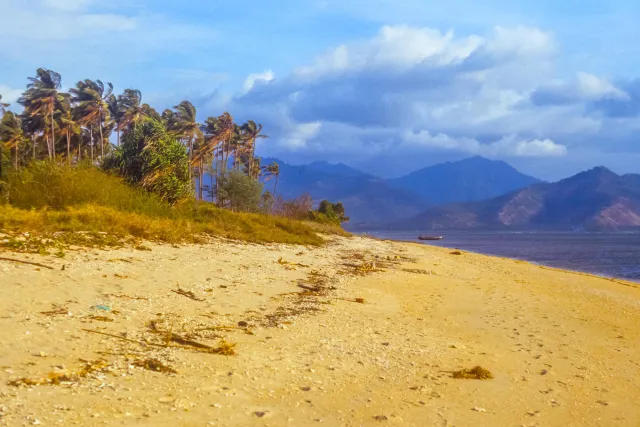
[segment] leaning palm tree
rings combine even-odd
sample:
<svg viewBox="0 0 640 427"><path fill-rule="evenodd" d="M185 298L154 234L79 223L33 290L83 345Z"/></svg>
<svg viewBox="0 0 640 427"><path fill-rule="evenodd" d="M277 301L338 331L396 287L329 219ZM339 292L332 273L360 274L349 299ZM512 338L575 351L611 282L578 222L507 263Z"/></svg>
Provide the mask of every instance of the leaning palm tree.
<svg viewBox="0 0 640 427"><path fill-rule="evenodd" d="M76 106L76 117L78 122L85 126L89 125L91 136L92 162L93 160L93 126L97 125L99 131L101 147L101 155L104 159L104 143L103 124L110 119L107 101L112 93L113 87L112 83L107 83L107 87L99 80L94 81L86 79L77 83L75 88L70 89L72 99Z"/></svg>
<svg viewBox="0 0 640 427"><path fill-rule="evenodd" d="M109 112L110 117L115 129L117 137L117 146L121 145L120 144L120 129L123 117L123 112L121 104L118 98L112 93L107 100L107 104Z"/></svg>
<svg viewBox="0 0 640 427"><path fill-rule="evenodd" d="M0 122L0 163L2 155L1 150L2 146L10 150L14 149L14 165L15 169L18 169L19 148L24 140L24 134L22 128L20 117L12 112L7 112L2 118Z"/></svg>
<svg viewBox="0 0 640 427"><path fill-rule="evenodd" d="M48 127L43 116L32 116L24 112L21 117L23 133L28 136L31 144L32 158L35 160L37 156L38 139L46 141L44 130Z"/></svg>
<svg viewBox="0 0 640 427"><path fill-rule="evenodd" d="M43 134L47 143L48 154L50 158L55 158L55 125L54 114L63 100L61 95L58 91L61 84L61 78L60 74L48 69L39 68L36 73L36 77L29 77L30 82L27 86L27 90L18 101L24 108L25 115L42 119L45 124Z"/></svg>
<svg viewBox="0 0 640 427"><path fill-rule="evenodd" d="M248 175L251 177L258 175L254 172L254 163L251 159L255 159L255 152L256 144L258 139L264 139L269 137L261 133L263 126L260 124L256 124L254 121L250 120L242 125L242 131L245 139L248 143L250 152L249 155L249 166Z"/></svg>
<svg viewBox="0 0 640 427"><path fill-rule="evenodd" d="M66 140L67 163L71 165L71 140L73 136L81 134L81 127L74 119L73 110L68 96L66 102L62 106L63 108L58 117L58 126L60 130L65 136Z"/></svg>
<svg viewBox="0 0 640 427"><path fill-rule="evenodd" d="M226 168L228 161L228 146L235 130L235 126L232 116L226 112L218 117L210 117L206 119L204 126L201 127L204 134L204 141L203 148L199 151L198 155L204 156L207 152L211 153L211 157L215 162L216 186L216 194L218 194L219 186L222 178L226 173ZM164 117L170 120L172 112L165 112Z"/></svg>
<svg viewBox="0 0 640 427"><path fill-rule="evenodd" d="M189 177L191 180L193 165L193 143L200 133L200 126L197 122L196 117L196 108L188 101L183 101L174 107L175 111L172 118L173 119L170 125L169 131L172 132L185 142L188 148L189 160Z"/></svg>
<svg viewBox="0 0 640 427"><path fill-rule="evenodd" d="M275 199L277 187L280 172L279 168L279 164L277 162L273 162L273 163L263 167L266 177L267 176L266 180L268 180L275 176L275 180L273 194L273 196Z"/></svg>
<svg viewBox="0 0 640 427"><path fill-rule="evenodd" d="M148 117L149 111L146 104L142 104L142 95L141 91L134 89L125 89L123 94L119 95L118 100L120 110L122 115L120 123L118 127L118 131L127 131L132 127L136 129L137 125L147 117Z"/></svg>

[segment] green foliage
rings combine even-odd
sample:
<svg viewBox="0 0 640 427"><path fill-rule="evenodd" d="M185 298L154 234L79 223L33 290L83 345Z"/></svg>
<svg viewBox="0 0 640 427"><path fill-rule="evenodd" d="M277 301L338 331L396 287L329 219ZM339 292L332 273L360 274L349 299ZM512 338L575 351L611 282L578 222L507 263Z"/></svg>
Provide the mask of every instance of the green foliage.
<svg viewBox="0 0 640 427"><path fill-rule="evenodd" d="M0 202L8 203L18 208L25 209L41 209L45 208L60 210L75 206L87 204L98 204L129 212L134 212L157 216L169 217L173 215L169 205L158 197L143 190L133 188L125 183L122 178L105 173L88 164L82 164L76 167L65 166L46 161L31 163L28 167L15 171L8 175L1 194Z"/></svg>
<svg viewBox="0 0 640 427"><path fill-rule="evenodd" d="M116 171L132 184L140 186L148 191L156 194L170 203L174 203L189 196L191 192L191 188L188 170L188 158L186 148L167 132L163 124L153 119L147 119L142 123L135 126L133 131L126 134L121 145L104 162L105 169Z"/></svg>
<svg viewBox="0 0 640 427"><path fill-rule="evenodd" d="M218 193L218 199L226 201L229 208L235 211L252 212L256 212L260 211L262 199L263 184L254 180L240 171L232 170L226 174L220 179Z"/></svg>
<svg viewBox="0 0 640 427"><path fill-rule="evenodd" d="M312 224L258 213L239 213L217 207L212 204L188 199L172 205L154 195L126 184L123 179L109 174L89 165L75 167L63 166L48 162L38 162L9 175L0 199L0 229L5 233L20 233L29 232L37 245L26 245L26 251L31 247L41 247L44 242L57 248L56 243L90 245L117 245L132 238L139 238L169 243L190 242L201 242L209 235L255 242L270 242L319 245L324 241L316 232L340 232L332 229L319 229Z"/></svg>
<svg viewBox="0 0 640 427"><path fill-rule="evenodd" d="M343 206L341 202L336 203L332 203L324 199L320 204L318 210L311 213L312 219L318 222L325 223L329 223L339 225L344 222L348 222L349 218L345 216L345 211Z"/></svg>

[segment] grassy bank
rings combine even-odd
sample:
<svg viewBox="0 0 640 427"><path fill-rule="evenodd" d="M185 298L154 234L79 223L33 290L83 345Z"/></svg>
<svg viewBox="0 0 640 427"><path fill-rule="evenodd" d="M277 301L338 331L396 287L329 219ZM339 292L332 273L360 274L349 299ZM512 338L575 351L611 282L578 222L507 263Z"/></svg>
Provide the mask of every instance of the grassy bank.
<svg viewBox="0 0 640 427"><path fill-rule="evenodd" d="M0 231L10 236L4 238L5 246L37 248L39 244L25 245L25 241L37 240L44 243L113 245L129 240L141 239L171 243L189 243L203 241L206 237L214 236L260 243L269 242L314 245L320 245L324 241L317 232L345 234L340 228L262 214L240 213L218 208L210 204L191 200L172 205L145 191L131 187L118 178L91 167L70 167L40 163L9 177L3 185L0 209ZM28 240L24 235L17 237L18 233L28 233Z"/></svg>

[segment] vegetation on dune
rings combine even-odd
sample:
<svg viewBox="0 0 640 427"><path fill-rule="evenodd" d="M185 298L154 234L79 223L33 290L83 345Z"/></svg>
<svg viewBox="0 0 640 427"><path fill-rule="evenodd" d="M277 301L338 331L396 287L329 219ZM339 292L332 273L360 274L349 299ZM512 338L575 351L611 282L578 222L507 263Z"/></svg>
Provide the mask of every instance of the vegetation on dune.
<svg viewBox="0 0 640 427"><path fill-rule="evenodd" d="M72 168L47 162L34 164L12 175L5 181L0 208L0 229L7 233L30 233L30 238L49 238L58 232L76 232L73 237L58 234L55 240L70 243L108 245L122 243L121 239L111 239L101 233L125 239L129 237L174 243L185 242L202 242L207 235L257 242L274 242L318 245L324 241L316 232L335 232L339 231L287 218L259 213L233 212L214 205L187 199L172 205L155 194L127 185L123 179L89 166Z"/></svg>
<svg viewBox="0 0 640 427"><path fill-rule="evenodd" d="M66 93L61 91L61 76L54 71L40 68L29 82L26 90L18 102L23 108L21 115L7 110L8 104L0 102L0 232L14 234L4 239L4 245L31 250L56 242L91 244L116 244L126 238L141 238L175 243L201 241L204 235L212 235L258 242L320 244L324 240L316 232L344 233L339 227L345 212L340 204L322 204L321 211L313 212L310 198L302 197L288 202L276 196L279 166L275 163L263 167L255 154L257 141L266 138L261 125L250 121L238 126L229 113L207 118L203 124L197 121L196 109L188 100L160 113L143 102L140 90L128 89L116 97L112 84L90 79L81 80ZM273 192L264 191L260 176L274 180ZM15 239L17 232L29 232L29 239ZM205 173L213 177L209 186L204 183ZM110 136L116 132L116 145L110 143Z"/></svg>

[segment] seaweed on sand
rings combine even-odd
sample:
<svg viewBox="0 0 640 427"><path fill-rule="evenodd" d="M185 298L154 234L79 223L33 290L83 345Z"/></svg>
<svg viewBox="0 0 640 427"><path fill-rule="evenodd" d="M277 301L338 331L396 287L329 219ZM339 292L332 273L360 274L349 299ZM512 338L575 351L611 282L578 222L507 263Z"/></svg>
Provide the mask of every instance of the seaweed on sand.
<svg viewBox="0 0 640 427"><path fill-rule="evenodd" d="M459 379L471 379L482 380L493 379L492 373L486 369L479 366L477 366L471 369L464 369L457 371L452 372L452 378Z"/></svg>

